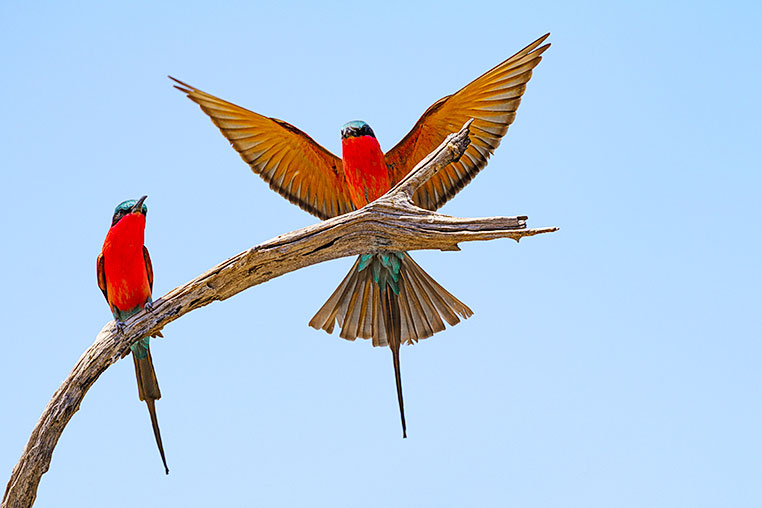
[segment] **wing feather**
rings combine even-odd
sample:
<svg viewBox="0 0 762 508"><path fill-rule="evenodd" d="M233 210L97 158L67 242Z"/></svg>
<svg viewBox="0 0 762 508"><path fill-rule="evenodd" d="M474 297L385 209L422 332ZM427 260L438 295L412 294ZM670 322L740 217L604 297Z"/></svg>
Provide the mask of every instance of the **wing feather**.
<svg viewBox="0 0 762 508"><path fill-rule="evenodd" d="M153 290L153 285L154 277L151 259L149 253L148 249L143 245L143 253L146 270L150 289Z"/></svg>
<svg viewBox="0 0 762 508"><path fill-rule="evenodd" d="M260 176L276 191L293 203L322 219L333 217L354 210L344 177L341 159L332 154L299 129L284 121L260 115L206 93L192 86L170 77L176 83L175 87L200 106L253 171Z"/></svg>
<svg viewBox="0 0 762 508"><path fill-rule="evenodd" d="M470 118L474 119L470 132L471 144L459 162L451 164L419 189L413 199L417 205L430 210L438 209L468 183L485 165L512 123L533 69L540 63L542 54L551 44L541 45L550 34L546 34L505 61L487 72L454 94L440 99L425 112L412 129L385 157L392 181L396 183L406 176L421 160L443 142L447 135L458 130Z"/></svg>
<svg viewBox="0 0 762 508"><path fill-rule="evenodd" d="M108 302L108 296L106 279L105 270L105 262L104 257L102 252L98 254L96 265L97 277L98 285L102 292L107 302Z"/></svg>

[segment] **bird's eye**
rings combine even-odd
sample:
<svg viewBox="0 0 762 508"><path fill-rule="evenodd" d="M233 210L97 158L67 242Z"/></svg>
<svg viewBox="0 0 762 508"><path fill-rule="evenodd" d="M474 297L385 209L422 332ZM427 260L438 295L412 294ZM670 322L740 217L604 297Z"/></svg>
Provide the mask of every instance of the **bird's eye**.
<svg viewBox="0 0 762 508"><path fill-rule="evenodd" d="M125 210L121 209L120 209L114 214L112 222L112 226L119 222L119 220L125 216L126 212Z"/></svg>

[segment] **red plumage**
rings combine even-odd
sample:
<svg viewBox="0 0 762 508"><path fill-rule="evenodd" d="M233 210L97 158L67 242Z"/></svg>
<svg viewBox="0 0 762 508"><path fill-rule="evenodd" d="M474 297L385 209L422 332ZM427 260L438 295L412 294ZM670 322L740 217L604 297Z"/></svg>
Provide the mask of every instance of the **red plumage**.
<svg viewBox="0 0 762 508"><path fill-rule="evenodd" d="M152 281L149 277L147 265L144 253L144 233L146 218L142 213L130 213L122 218L110 228L103 245L102 254L104 261L104 271L107 300L113 311L115 306L119 311L126 312L136 308L143 308L151 296Z"/></svg>
<svg viewBox="0 0 762 508"><path fill-rule="evenodd" d="M386 193L391 187L388 170L384 159L384 155L376 138L372 136L366 135L355 137L347 137L342 140L342 156L345 178L351 199L356 208L361 208Z"/></svg>

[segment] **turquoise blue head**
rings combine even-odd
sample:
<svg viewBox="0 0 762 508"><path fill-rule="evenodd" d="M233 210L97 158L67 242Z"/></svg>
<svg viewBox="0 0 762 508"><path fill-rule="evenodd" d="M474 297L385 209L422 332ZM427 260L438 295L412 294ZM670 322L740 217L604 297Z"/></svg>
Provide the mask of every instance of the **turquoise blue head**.
<svg viewBox="0 0 762 508"><path fill-rule="evenodd" d="M346 139L351 137L370 136L375 138L375 134L371 128L367 123L363 121L355 120L347 123L342 127L341 134L342 139Z"/></svg>
<svg viewBox="0 0 762 508"><path fill-rule="evenodd" d="M137 200L128 200L121 203L116 207L112 220L112 226L116 225L120 219L132 213L142 213L144 216L147 215L148 209L144 202L147 198L147 196L143 196Z"/></svg>

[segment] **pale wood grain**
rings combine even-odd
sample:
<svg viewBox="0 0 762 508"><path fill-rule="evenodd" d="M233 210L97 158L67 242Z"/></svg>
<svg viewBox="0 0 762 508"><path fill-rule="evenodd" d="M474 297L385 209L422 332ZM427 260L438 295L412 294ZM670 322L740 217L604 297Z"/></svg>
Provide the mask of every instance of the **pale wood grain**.
<svg viewBox="0 0 762 508"><path fill-rule="evenodd" d="M415 207L410 199L415 191L438 171L459 158L468 146L468 123L456 134L452 134L402 181L385 195L361 209L277 237L249 249L221 263L189 282L176 288L154 302L153 313L142 312L127 320L123 335L117 332L113 321L105 325L48 403L34 429L8 483L1 508L32 507L41 476L48 471L53 451L66 425L79 407L87 391L107 368L128 353L130 345L140 338L153 334L172 321L193 310L231 297L246 289L300 268L341 257L382 250L407 251L425 249L458 250L458 242L511 238L517 241L523 237L556 231L555 227L526 229L526 217L455 218Z"/></svg>

